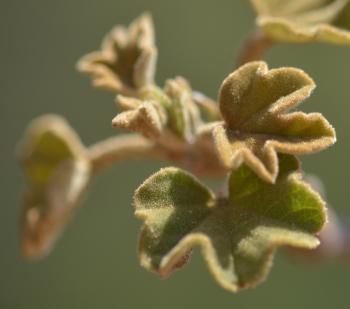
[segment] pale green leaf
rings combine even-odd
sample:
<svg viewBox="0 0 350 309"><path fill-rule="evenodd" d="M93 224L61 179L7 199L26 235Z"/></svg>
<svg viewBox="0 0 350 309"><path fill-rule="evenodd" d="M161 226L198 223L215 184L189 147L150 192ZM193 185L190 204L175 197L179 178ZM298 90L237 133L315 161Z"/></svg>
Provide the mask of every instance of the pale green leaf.
<svg viewBox="0 0 350 309"><path fill-rule="evenodd" d="M299 43L314 41L345 45L350 45L350 4L348 0L255 0L251 1L256 10L258 15L257 20L258 25L269 38L277 41Z"/></svg>
<svg viewBox="0 0 350 309"><path fill-rule="evenodd" d="M220 108L224 123L217 125L214 129L214 137L219 154L223 162L227 167L237 169L243 162L250 166L259 176L269 182L274 182L278 174L278 164L277 153L284 153L296 155L315 152L327 148L335 142L335 132L333 128L321 114L317 113L306 114L301 112L289 112L289 110L297 106L310 95L315 86L311 78L302 71L294 68L282 68L269 70L265 62L251 62L241 67L226 78L220 90Z"/></svg>
<svg viewBox="0 0 350 309"><path fill-rule="evenodd" d="M73 213L90 180L91 168L89 160L85 150L78 137L63 118L55 115L46 115L33 120L26 131L24 136L18 147L18 156L26 178L26 186L24 194L21 225L22 252L27 258L34 259L40 258L48 253Z"/></svg>

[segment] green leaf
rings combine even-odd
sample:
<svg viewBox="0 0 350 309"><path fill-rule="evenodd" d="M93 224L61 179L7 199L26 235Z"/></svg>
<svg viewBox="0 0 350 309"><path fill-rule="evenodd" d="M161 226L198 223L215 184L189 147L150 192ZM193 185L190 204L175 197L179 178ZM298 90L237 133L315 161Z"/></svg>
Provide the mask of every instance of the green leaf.
<svg viewBox="0 0 350 309"><path fill-rule="evenodd" d="M299 180L300 176L297 172L290 177L291 172L295 171L298 167L298 163L293 156L283 155L280 158L280 172L276 185L269 184L257 177L253 171L244 165L235 173L232 173L229 180L229 201L238 208L242 207L242 210L248 210L258 216L266 216L270 219L277 220L281 223L283 222L287 225L298 225L303 230L310 233L316 233L321 229L325 221L325 216L323 212L315 212L318 208L322 199L314 194L310 194L310 187L305 183ZM269 205L268 210L260 205Z"/></svg>
<svg viewBox="0 0 350 309"><path fill-rule="evenodd" d="M311 78L302 71L294 68L282 68L270 70L264 62L252 62L243 66L226 78L220 90L220 108L224 123L217 125L214 129L214 137L219 154L224 164L229 168L237 169L243 162L250 166L260 177L269 182L274 182L278 174L278 162L277 153L284 153L296 155L310 153L325 149L335 142L335 132L333 128L321 114L317 113L306 114L301 112L287 113L290 109L294 108L310 95L315 86Z"/></svg>
<svg viewBox="0 0 350 309"><path fill-rule="evenodd" d="M193 247L199 245L212 275L223 288L233 292L254 286L264 280L270 268L275 249L280 246L289 246L308 249L315 248L320 241L313 235L321 229L325 221L325 207L320 197L299 179L299 174L294 170L299 166L294 158L286 155L281 157L280 175L275 185L263 181L244 164L229 177L229 197L216 199L211 191L206 188L190 175L177 168L169 168L163 169L149 178L136 190L134 198L135 214L145 222L141 233L139 247L140 263L147 269L165 277L185 264Z"/></svg>
<svg viewBox="0 0 350 309"><path fill-rule="evenodd" d="M146 181L136 192L134 197L134 201L136 209L135 215L140 218L144 219L146 223L141 236L140 245L140 256L142 265L150 270L157 271L159 270L161 275L166 276L173 270L169 269L160 270L160 265L164 255L172 249L181 238L185 237L187 233L193 229L210 214L210 209L214 204L214 195L205 187L192 177L178 169L174 168L166 168L157 173ZM177 265L176 263L170 267L172 268ZM185 252L185 256L189 252Z"/></svg>
<svg viewBox="0 0 350 309"><path fill-rule="evenodd" d="M118 26L109 33L104 40L100 51L89 54L85 56L79 61L77 66L78 70L91 76L94 86L127 95L138 95L142 88L153 85L157 55L157 50L154 43L154 32L152 19L150 15L145 13L133 22L128 29L122 26Z"/></svg>
<svg viewBox="0 0 350 309"><path fill-rule="evenodd" d="M38 259L49 253L53 245L72 215L90 180L91 168L89 160L84 147L77 136L64 119L55 115L46 115L33 120L29 126L18 148L18 156L23 169L26 180L26 188L24 193L21 226L22 253L29 259Z"/></svg>
<svg viewBox="0 0 350 309"><path fill-rule="evenodd" d="M258 26L262 29L266 36L276 41L297 43L301 43L314 41L345 45L350 46L350 4L348 0L259 0L252 0L252 3L256 10L258 15L257 22Z"/></svg>

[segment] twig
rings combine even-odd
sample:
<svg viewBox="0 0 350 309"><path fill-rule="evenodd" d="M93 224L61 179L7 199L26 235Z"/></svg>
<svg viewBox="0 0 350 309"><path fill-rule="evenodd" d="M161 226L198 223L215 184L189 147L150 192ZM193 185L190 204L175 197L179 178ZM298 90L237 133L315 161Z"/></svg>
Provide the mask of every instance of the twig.
<svg viewBox="0 0 350 309"><path fill-rule="evenodd" d="M264 35L260 30L257 30L251 34L247 39L244 45L242 50L239 55L238 59L237 64L238 67L248 62L262 59L263 56L265 52L275 44L275 42L269 38Z"/></svg>
<svg viewBox="0 0 350 309"><path fill-rule="evenodd" d="M102 170L123 160L133 159L154 158L159 158L161 156L159 152L156 148L153 142L139 135L128 134L116 136L95 144L89 147L88 152L93 165L93 170L95 174Z"/></svg>

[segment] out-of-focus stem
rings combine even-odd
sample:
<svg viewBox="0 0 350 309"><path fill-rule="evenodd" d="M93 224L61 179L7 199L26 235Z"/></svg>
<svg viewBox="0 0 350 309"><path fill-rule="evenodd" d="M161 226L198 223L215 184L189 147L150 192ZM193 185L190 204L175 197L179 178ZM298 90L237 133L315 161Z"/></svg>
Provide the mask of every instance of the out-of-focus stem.
<svg viewBox="0 0 350 309"><path fill-rule="evenodd" d="M339 219L338 217L332 209L328 209L328 221L323 228L318 236L320 240L320 246L313 250L308 250L292 249L292 252L298 256L302 257L307 260L314 261L318 261L325 262L334 260L349 259L350 257L350 226L349 222L344 221Z"/></svg>
<svg viewBox="0 0 350 309"><path fill-rule="evenodd" d="M251 34L247 39L244 45L242 50L239 55L237 62L238 67L248 62L262 59L265 52L275 44L275 42L269 38L264 35L260 30L257 30Z"/></svg>
<svg viewBox="0 0 350 309"><path fill-rule="evenodd" d="M350 258L350 225L346 222L339 219L333 210L329 210L329 219L324 228L321 232L319 236L321 244L313 253L318 256L322 259L334 259Z"/></svg>
<svg viewBox="0 0 350 309"><path fill-rule="evenodd" d="M201 143L197 144L188 144L179 142L170 135L165 137L168 144L164 145L161 140L153 141L139 135L133 134L126 134L109 138L93 145L88 148L88 154L92 164L93 174L96 174L105 169L126 160L139 159L150 159L166 161L172 164L190 171L198 176L203 176L213 178L224 175L226 171L219 162L213 147L208 148Z"/></svg>
<svg viewBox="0 0 350 309"><path fill-rule="evenodd" d="M160 158L161 156L159 151L153 142L139 135L127 134L109 138L101 142L95 144L89 147L88 151L93 167L94 174L123 160L151 158Z"/></svg>

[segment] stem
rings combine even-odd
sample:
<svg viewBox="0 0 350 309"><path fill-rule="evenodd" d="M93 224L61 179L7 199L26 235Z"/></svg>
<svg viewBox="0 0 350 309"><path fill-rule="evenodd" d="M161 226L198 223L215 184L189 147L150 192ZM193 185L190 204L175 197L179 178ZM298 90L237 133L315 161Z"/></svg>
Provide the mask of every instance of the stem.
<svg viewBox="0 0 350 309"><path fill-rule="evenodd" d="M319 236L321 243L318 249L315 250L315 254L324 259L336 258L339 259L346 258L350 258L350 227L349 222L344 221L338 218L334 211L330 209L329 214L329 220L324 228L321 232Z"/></svg>
<svg viewBox="0 0 350 309"><path fill-rule="evenodd" d="M269 38L264 35L262 31L258 30L257 30L251 34L247 39L244 45L242 50L239 55L238 59L237 64L238 67L248 62L262 59L265 52L275 44L275 42Z"/></svg>
<svg viewBox="0 0 350 309"><path fill-rule="evenodd" d="M139 135L133 134L126 134L109 138L101 142L96 143L88 148L88 156L92 163L93 174L97 174L104 169L126 160L135 159L148 159L163 160L190 171L195 175L215 178L224 174L227 171L219 164L215 164L219 161L211 146L209 149L199 144L184 144L173 138L173 135L165 136L168 144L164 145L164 140L157 140L157 142L151 141Z"/></svg>
<svg viewBox="0 0 350 309"><path fill-rule="evenodd" d="M106 168L123 160L151 158L159 158L161 154L157 151L153 142L139 135L126 134L109 138L101 142L95 144L89 147L88 151L93 167L93 173L95 174Z"/></svg>
<svg viewBox="0 0 350 309"><path fill-rule="evenodd" d="M350 226L349 224L347 225L344 224L343 226L343 230L344 240L343 245L342 256L350 258Z"/></svg>

